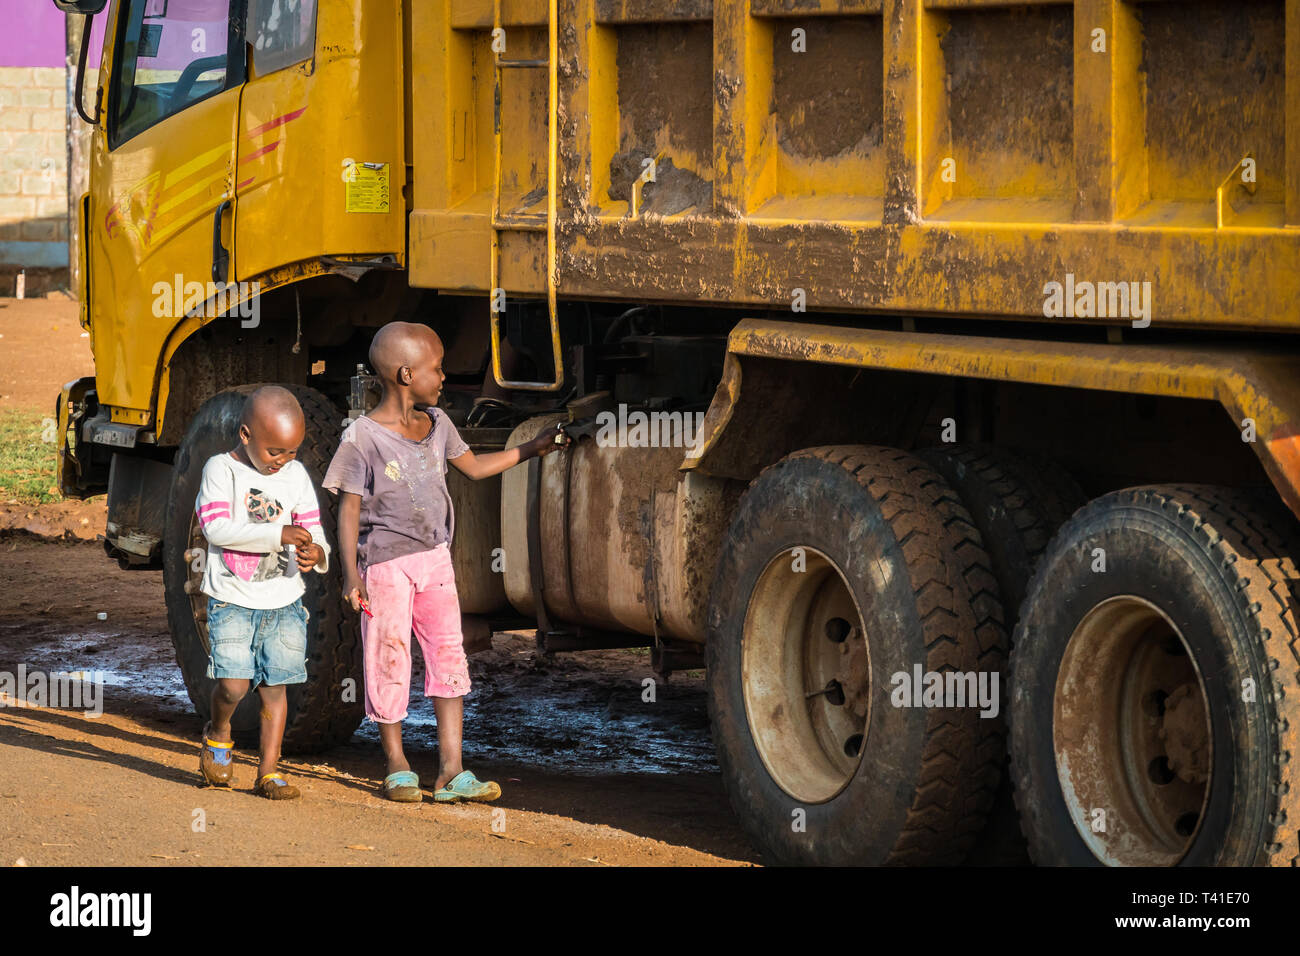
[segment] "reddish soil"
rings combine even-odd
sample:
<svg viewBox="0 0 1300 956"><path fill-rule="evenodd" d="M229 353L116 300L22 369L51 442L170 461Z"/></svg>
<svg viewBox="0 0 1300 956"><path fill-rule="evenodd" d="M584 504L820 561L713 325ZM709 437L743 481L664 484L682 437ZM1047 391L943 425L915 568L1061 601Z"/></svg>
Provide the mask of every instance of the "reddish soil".
<svg viewBox="0 0 1300 956"><path fill-rule="evenodd" d="M0 540L0 673L103 670L103 715L95 718L79 710L0 706L0 865L144 865L311 864L722 865L757 861L731 814L717 771L694 769L710 764L702 679L681 674L659 687L657 704L644 704L640 696L649 661L633 651L605 651L538 661L527 638L497 634L493 650L470 660L476 689L466 709L466 762L482 778L500 781L504 796L493 805L396 805L376 795L383 768L377 737L364 725L350 742L320 755L286 758L282 768L305 795L301 801L274 804L251 795L256 755L240 752L232 792L198 787L196 739L201 728L176 671L165 619L160 571L119 571L95 544L43 540L13 533ZM407 753L421 778L432 779L436 765L432 729L413 719ZM683 749L680 759L662 752L674 742Z"/></svg>
<svg viewBox="0 0 1300 956"><path fill-rule="evenodd" d="M86 501L66 500L36 505L11 501L0 503L0 531L26 531L43 538L93 541L104 532L106 519L106 497L101 496Z"/></svg>
<svg viewBox="0 0 1300 956"><path fill-rule="evenodd" d="M52 414L60 388L70 380L95 373L88 337L79 324L79 303L64 296L53 298L22 299L0 298L0 407L37 410L44 414Z"/></svg>
<svg viewBox="0 0 1300 956"><path fill-rule="evenodd" d="M493 805L397 805L376 793L384 768L374 726L363 725L349 742L321 755L286 758L282 768L305 795L301 801L274 804L251 795L256 755L239 753L233 792L198 787L196 739L201 728L179 676L167 627L160 571L120 571L95 541L105 526L105 498L39 505L0 502L0 673L100 671L104 677L101 717L79 710L13 706L12 698L0 698L0 865L221 865L260 862L321 865L450 864L636 865L721 865L756 861L731 812L712 756L702 677L685 673L658 685L656 702L644 702L642 681L651 675L646 654L624 649L539 659L528 636L499 634L492 650L470 658L474 691L466 701L465 762L482 778L500 781L504 796ZM0 300L0 404L48 415L63 383L94 371L73 300ZM436 729L427 702L416 696L407 725L408 758L425 780L436 770Z"/></svg>

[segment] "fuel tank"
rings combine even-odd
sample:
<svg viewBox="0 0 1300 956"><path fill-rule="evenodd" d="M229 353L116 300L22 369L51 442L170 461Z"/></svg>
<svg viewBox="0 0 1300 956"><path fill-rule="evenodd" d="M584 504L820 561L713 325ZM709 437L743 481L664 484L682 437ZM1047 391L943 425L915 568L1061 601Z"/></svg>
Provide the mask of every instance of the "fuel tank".
<svg viewBox="0 0 1300 956"><path fill-rule="evenodd" d="M507 471L502 478L501 526L505 565L504 584L509 603L522 614L535 615L528 542L529 510L529 468L541 468L537 497L543 597L551 621L702 643L709 588L719 543L737 493L720 482L679 469L685 457L681 447L603 447L593 438L585 438L540 460ZM512 448L553 427L564 416L552 415L531 418L517 427L506 445Z"/></svg>
<svg viewBox="0 0 1300 956"><path fill-rule="evenodd" d="M491 615L507 609L508 605L499 559L501 543L500 523L501 477L495 476L475 481L467 478L453 467L447 467L447 484L455 512L455 530L451 552L460 606L463 615ZM500 450L510 433L508 429L460 428L460 435L476 454Z"/></svg>

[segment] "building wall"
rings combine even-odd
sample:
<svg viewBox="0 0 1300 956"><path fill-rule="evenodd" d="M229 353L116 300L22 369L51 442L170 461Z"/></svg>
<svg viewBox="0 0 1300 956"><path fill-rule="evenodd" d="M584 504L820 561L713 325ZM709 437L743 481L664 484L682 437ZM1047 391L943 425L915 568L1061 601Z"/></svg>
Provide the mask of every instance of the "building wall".
<svg viewBox="0 0 1300 956"><path fill-rule="evenodd" d="M17 272L26 270L28 295L54 288L76 288L70 274L69 231L75 228L75 215L70 216L69 195L79 196L86 187L84 142L89 130L69 106L82 18L74 16L72 23L47 0L6 2L0 29L0 296L13 294ZM105 16L95 17L86 83L88 104L93 104ZM69 58L69 24L74 45L74 56ZM77 149L69 149L75 138Z"/></svg>
<svg viewBox="0 0 1300 956"><path fill-rule="evenodd" d="M66 69L61 65L52 67L0 66L0 264L32 268L68 267Z"/></svg>
<svg viewBox="0 0 1300 956"><path fill-rule="evenodd" d="M68 264L67 227L67 104L66 31L64 18L50 2L14 4L6 11L4 28L0 31L0 266L9 282L0 285L0 294L8 294L13 274L19 269L32 269L38 282L43 272L66 272Z"/></svg>

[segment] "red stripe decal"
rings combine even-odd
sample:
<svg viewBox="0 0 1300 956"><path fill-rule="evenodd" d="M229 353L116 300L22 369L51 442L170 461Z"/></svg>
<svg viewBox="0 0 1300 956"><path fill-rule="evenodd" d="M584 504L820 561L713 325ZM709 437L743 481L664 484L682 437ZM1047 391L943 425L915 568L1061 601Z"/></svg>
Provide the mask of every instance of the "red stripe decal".
<svg viewBox="0 0 1300 956"><path fill-rule="evenodd" d="M277 140L240 158L239 163L245 163L253 160L277 148L282 141Z"/></svg>
<svg viewBox="0 0 1300 956"><path fill-rule="evenodd" d="M301 116L305 112L306 106L298 110L285 114L270 121L247 132L245 135L249 137L254 137L285 124Z"/></svg>

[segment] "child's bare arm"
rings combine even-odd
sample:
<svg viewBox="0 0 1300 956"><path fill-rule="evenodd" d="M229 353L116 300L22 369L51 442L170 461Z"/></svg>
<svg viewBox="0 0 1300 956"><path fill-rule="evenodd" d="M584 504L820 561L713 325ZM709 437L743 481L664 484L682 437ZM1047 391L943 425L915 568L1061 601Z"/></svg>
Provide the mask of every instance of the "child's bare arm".
<svg viewBox="0 0 1300 956"><path fill-rule="evenodd" d="M344 579L343 586L344 593L354 610L360 610L360 600L368 600L368 595L358 572L357 553L361 496L357 494L339 491L338 523L338 546Z"/></svg>
<svg viewBox="0 0 1300 956"><path fill-rule="evenodd" d="M470 450L457 457L449 460L461 473L474 480L496 475L521 462L533 457L542 457L561 446L555 443L555 431L547 430L530 441L510 449L479 455ZM565 445L570 442L565 435Z"/></svg>

